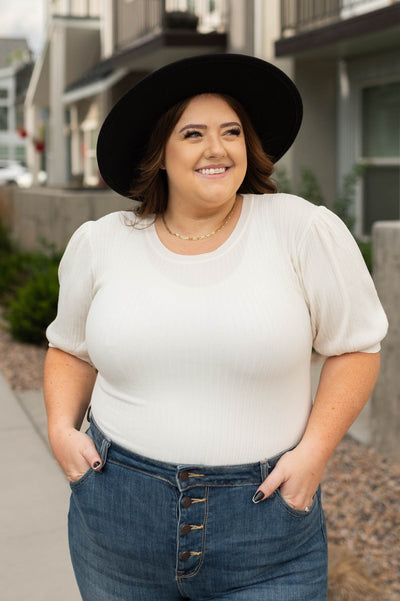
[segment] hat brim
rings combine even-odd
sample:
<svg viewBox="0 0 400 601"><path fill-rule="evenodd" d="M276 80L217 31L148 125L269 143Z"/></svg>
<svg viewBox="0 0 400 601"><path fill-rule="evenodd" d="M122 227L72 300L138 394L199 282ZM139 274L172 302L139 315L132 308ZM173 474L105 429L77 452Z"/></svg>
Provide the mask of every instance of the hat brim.
<svg viewBox="0 0 400 601"><path fill-rule="evenodd" d="M266 61L246 55L228 54L217 54L192 57L170 64L145 77L118 101L105 120L99 134L97 146L97 159L102 178L115 191L124 196L128 196L137 167L144 153L150 134L159 118L171 107L182 100L203 93L217 93L230 95L239 101L246 111L261 141L264 151L276 162L281 158L294 142L302 121L302 101L296 86L284 72Z"/></svg>

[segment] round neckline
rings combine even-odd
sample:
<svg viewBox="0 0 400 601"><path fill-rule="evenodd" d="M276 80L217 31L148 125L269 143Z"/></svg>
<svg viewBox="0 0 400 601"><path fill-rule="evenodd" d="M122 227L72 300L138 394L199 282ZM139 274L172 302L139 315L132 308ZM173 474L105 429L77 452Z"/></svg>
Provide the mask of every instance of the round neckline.
<svg viewBox="0 0 400 601"><path fill-rule="evenodd" d="M154 222L150 227L145 230L148 240L155 251L164 257L180 262L188 262L192 263L207 261L224 254L237 242L246 226L253 202L252 195L242 194L243 198L241 212L235 227L227 239L217 248L210 252L195 254L182 254L173 252L165 246L159 237Z"/></svg>

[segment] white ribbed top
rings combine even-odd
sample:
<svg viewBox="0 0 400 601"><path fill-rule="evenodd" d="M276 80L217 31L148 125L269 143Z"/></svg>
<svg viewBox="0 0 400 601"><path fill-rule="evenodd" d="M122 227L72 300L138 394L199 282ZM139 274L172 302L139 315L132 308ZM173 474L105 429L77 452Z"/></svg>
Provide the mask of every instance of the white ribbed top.
<svg viewBox="0 0 400 601"><path fill-rule="evenodd" d="M341 221L325 207L317 207L300 198L285 194L244 196L241 216L230 238L214 252L197 255L178 255L163 246L153 225L141 230L130 225L131 213L118 212L80 226L71 239L60 265L60 294L58 315L47 331L50 345L92 362L99 371L92 398L92 407L97 423L112 440L133 451L165 462L217 465L253 462L274 455L296 444L302 436L311 409L310 360L312 345L323 355L335 355L354 351L377 352L388 324L371 279L354 239Z"/></svg>

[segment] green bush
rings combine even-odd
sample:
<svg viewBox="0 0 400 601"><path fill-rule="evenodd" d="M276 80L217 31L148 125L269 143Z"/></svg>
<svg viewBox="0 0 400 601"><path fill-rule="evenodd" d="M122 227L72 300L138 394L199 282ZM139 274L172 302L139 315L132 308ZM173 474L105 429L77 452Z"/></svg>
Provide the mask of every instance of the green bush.
<svg viewBox="0 0 400 601"><path fill-rule="evenodd" d="M298 192L297 192L299 196L306 199L316 205L325 205L325 201L322 192L321 188L318 181L311 168L304 166L300 167L300 182Z"/></svg>
<svg viewBox="0 0 400 601"><path fill-rule="evenodd" d="M57 269L57 265L48 260L46 268L39 271L30 277L27 282L19 287L16 291L15 297L8 303L5 314L5 318L9 322L11 335L18 340L35 344L41 344L45 342L45 330L49 323L55 318L57 310L58 288Z"/></svg>
<svg viewBox="0 0 400 601"><path fill-rule="evenodd" d="M300 180L298 189L293 192L291 183L285 168L278 166L274 174L279 192L294 193L310 201L317 205L326 205L319 183L313 171L309 167L303 166L300 169ZM339 192L332 209L342 220L351 231L353 230L355 221L354 216L354 203L356 184L365 171L366 165L360 165L356 164L344 177ZM372 245L370 241L363 241L356 239L356 240L368 269L372 273Z"/></svg>
<svg viewBox="0 0 400 601"><path fill-rule="evenodd" d="M0 301L5 309L4 316L13 337L19 340L36 344L42 344L45 340L45 328L55 318L57 306L58 286L57 270L61 255L55 251L54 247L41 240L42 249L34 252L21 251L12 241L5 227L0 222Z"/></svg>
<svg viewBox="0 0 400 601"><path fill-rule="evenodd" d="M365 262L370 273L372 273L372 243L369 241L363 241L356 239L357 243L363 256Z"/></svg>

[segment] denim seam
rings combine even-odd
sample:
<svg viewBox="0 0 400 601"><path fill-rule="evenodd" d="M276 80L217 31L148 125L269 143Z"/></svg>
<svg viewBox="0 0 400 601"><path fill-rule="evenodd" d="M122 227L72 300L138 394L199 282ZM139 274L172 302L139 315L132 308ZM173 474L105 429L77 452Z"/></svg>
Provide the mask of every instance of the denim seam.
<svg viewBox="0 0 400 601"><path fill-rule="evenodd" d="M174 488L177 488L175 483L163 477L155 475L143 470L133 467L127 465L121 462L116 461L112 459L109 459L108 462L121 467L128 469L132 471L141 473L146 476L160 480L165 482L169 484Z"/></svg>
<svg viewBox="0 0 400 601"><path fill-rule="evenodd" d="M185 488L182 489L182 492L186 491L192 488L202 487L206 486L210 488L213 487L220 487L232 488L246 486L257 486L261 485L259 480L255 482L238 482L234 484L230 483L223 484L213 483L209 483L195 484L191 484Z"/></svg>
<svg viewBox="0 0 400 601"><path fill-rule="evenodd" d="M96 473L91 467L90 467L83 476L79 479L75 481L70 481L69 483L72 490L76 490L77 489L85 483L92 475Z"/></svg>

